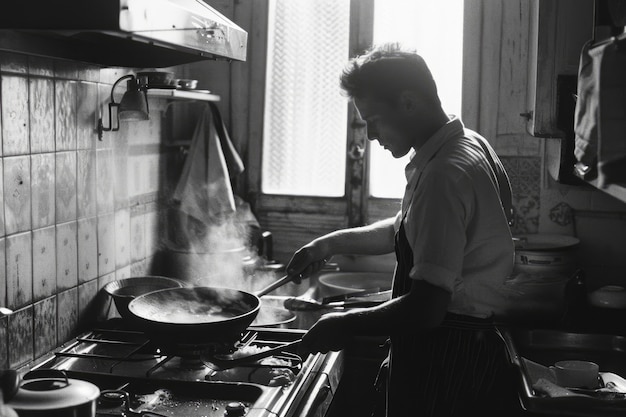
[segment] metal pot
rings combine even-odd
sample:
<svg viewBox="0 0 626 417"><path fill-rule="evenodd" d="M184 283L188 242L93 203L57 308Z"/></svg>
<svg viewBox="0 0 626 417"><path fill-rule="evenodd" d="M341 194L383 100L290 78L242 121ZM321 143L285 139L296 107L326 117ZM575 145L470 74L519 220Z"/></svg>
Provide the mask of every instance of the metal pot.
<svg viewBox="0 0 626 417"><path fill-rule="evenodd" d="M576 249L580 243L578 239L574 237L565 235L543 234L530 234L526 235L521 235L514 238L515 250L515 266L516 270L532 274L558 273L571 274L576 268Z"/></svg>
<svg viewBox="0 0 626 417"><path fill-rule="evenodd" d="M101 391L97 386L89 382L76 379L70 379L62 370L33 370L24 376L19 388L11 400L6 404L15 409L20 417L41 417L54 415L56 417L94 417L96 413L96 403Z"/></svg>

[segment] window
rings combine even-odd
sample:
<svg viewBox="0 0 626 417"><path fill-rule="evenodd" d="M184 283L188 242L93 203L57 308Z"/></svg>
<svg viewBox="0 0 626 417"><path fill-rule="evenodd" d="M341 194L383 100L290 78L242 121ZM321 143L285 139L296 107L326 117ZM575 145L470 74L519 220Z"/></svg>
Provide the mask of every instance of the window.
<svg viewBox="0 0 626 417"><path fill-rule="evenodd" d="M340 94L339 74L349 56L349 38L350 0L274 0L270 2L267 77L264 123L262 173L262 192L269 194L278 194L341 197L345 192L347 99Z"/></svg>
<svg viewBox="0 0 626 417"><path fill-rule="evenodd" d="M341 197L345 194L346 164L347 101L341 94L338 82L339 75L350 55L350 0L270 0L269 7L268 60L267 64L261 185L261 191L265 194ZM415 49L424 57L434 76L444 108L448 113L460 115L462 75L463 0L374 0L374 23L371 29L374 42L399 41ZM373 141L369 154L369 196L380 198L401 198L405 187L404 167L408 162L408 155L398 161Z"/></svg>

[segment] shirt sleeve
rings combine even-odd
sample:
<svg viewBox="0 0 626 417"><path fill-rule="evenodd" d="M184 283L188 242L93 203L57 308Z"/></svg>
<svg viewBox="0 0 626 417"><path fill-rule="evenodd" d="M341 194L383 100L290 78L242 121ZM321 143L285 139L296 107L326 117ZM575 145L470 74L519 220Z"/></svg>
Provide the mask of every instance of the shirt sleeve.
<svg viewBox="0 0 626 417"><path fill-rule="evenodd" d="M472 208L472 185L467 176L457 170L446 170L444 165L443 169L426 170L422 176L406 213L405 226L408 241L412 248L414 265L409 273L410 278L428 282L452 293L460 281L467 238L466 231Z"/></svg>

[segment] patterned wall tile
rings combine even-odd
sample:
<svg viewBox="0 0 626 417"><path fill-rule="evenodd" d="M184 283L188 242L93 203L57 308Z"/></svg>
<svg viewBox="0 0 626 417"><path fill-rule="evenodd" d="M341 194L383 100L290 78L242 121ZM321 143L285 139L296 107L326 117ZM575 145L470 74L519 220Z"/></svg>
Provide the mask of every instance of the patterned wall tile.
<svg viewBox="0 0 626 417"><path fill-rule="evenodd" d="M107 284L116 280L116 276L115 273L109 273L111 274L101 275L99 276L97 282L98 280L98 290L100 291Z"/></svg>
<svg viewBox="0 0 626 417"><path fill-rule="evenodd" d="M66 222L77 218L77 181L76 174L77 170L76 151L70 152L58 152L56 155L56 219L57 223Z"/></svg>
<svg viewBox="0 0 626 417"><path fill-rule="evenodd" d="M6 243L5 238L0 238L0 307L6 306L8 305L7 298L7 285L6 268L5 249Z"/></svg>
<svg viewBox="0 0 626 417"><path fill-rule="evenodd" d="M157 252L161 247L159 234L159 211L147 211L145 215L145 234L146 254L153 254Z"/></svg>
<svg viewBox="0 0 626 417"><path fill-rule="evenodd" d="M160 178L159 169L159 159L158 155L138 155L140 156L131 155L129 159L129 170L132 179L128 186L129 188L128 193L130 197L151 193L158 191Z"/></svg>
<svg viewBox="0 0 626 417"><path fill-rule="evenodd" d="M132 266L128 265L124 267L117 270L116 270L115 274L116 280L119 280L129 278L132 276L131 271L131 267Z"/></svg>
<svg viewBox="0 0 626 417"><path fill-rule="evenodd" d="M97 320L101 313L97 311L98 279L91 280L78 286L78 295L79 327L83 329L92 324Z"/></svg>
<svg viewBox="0 0 626 417"><path fill-rule="evenodd" d="M110 149L99 149L96 153L96 162L97 182L96 187L97 191L96 198L97 213L100 214L111 213L114 209L114 190L113 186L114 180L114 168L113 151Z"/></svg>
<svg viewBox="0 0 626 417"><path fill-rule="evenodd" d="M97 235L97 218L93 217L92 218L82 219L78 219L78 275L79 283L83 283L97 278L98 272L98 258Z"/></svg>
<svg viewBox="0 0 626 417"><path fill-rule="evenodd" d="M78 79L84 81L93 82L91 83L96 83L100 82L100 66L95 66L85 65L78 68Z"/></svg>
<svg viewBox="0 0 626 417"><path fill-rule="evenodd" d="M8 317L0 317L0 369L9 369L8 348Z"/></svg>
<svg viewBox="0 0 626 417"><path fill-rule="evenodd" d="M29 125L28 96L28 80L26 77L6 75L2 77L1 87L2 95L1 99L2 111L2 129L3 155L7 156L12 155L23 155L29 153Z"/></svg>
<svg viewBox="0 0 626 417"><path fill-rule="evenodd" d="M33 309L31 305L25 308L14 312L8 319L8 333L9 355L9 367L16 368L34 359L33 313Z"/></svg>
<svg viewBox="0 0 626 417"><path fill-rule="evenodd" d="M31 181L32 203L32 227L35 229L55 224L56 213L55 192L55 168L56 162L54 153L45 153L43 154L33 154L31 157L31 170L32 174Z"/></svg>
<svg viewBox="0 0 626 417"><path fill-rule="evenodd" d="M96 215L96 152L93 150L82 150L77 152L77 184L78 204L77 213L79 218L92 217Z"/></svg>
<svg viewBox="0 0 626 417"><path fill-rule="evenodd" d="M149 261L147 259L143 259L143 260L137 262L133 262L131 265L131 276L139 276L150 275Z"/></svg>
<svg viewBox="0 0 626 417"><path fill-rule="evenodd" d="M77 62L68 61L64 60L54 60L54 74L55 78L59 78L70 79L74 80L78 79L79 70L79 66Z"/></svg>
<svg viewBox="0 0 626 417"><path fill-rule="evenodd" d="M4 187L0 187L0 201L3 203L0 203L0 236L4 236L6 234L5 225L5 210L4 199L5 201L4 194ZM0 157L0 184L4 184L4 160Z"/></svg>
<svg viewBox="0 0 626 417"><path fill-rule="evenodd" d="M77 88L77 149L95 149L96 143L98 139L96 129L97 125L98 87L96 83L84 82L79 82Z"/></svg>
<svg viewBox="0 0 626 417"><path fill-rule="evenodd" d="M111 274L115 269L115 251L115 219L114 214L106 214L98 217L97 231L98 243L98 275L102 275Z"/></svg>
<svg viewBox="0 0 626 417"><path fill-rule="evenodd" d="M77 82L73 81L65 81L56 79L55 84L55 124L56 128L55 133L56 151L65 151L76 150L76 117L77 89Z"/></svg>
<svg viewBox="0 0 626 417"><path fill-rule="evenodd" d="M57 340L59 344L63 343L67 341L76 334L78 323L78 292L77 287L74 287L57 295L57 303L59 307L57 310Z"/></svg>
<svg viewBox="0 0 626 417"><path fill-rule="evenodd" d="M532 157L503 157L501 160L510 178L513 195L514 219L512 230L514 234L537 233L539 226L540 207L541 163L541 159Z"/></svg>
<svg viewBox="0 0 626 417"><path fill-rule="evenodd" d="M116 80L125 75L132 72L127 69L119 67L112 67L110 68L105 68L101 69L100 74L100 82L109 85L103 85L106 89L106 95L110 94L111 86Z"/></svg>
<svg viewBox="0 0 626 417"><path fill-rule="evenodd" d="M25 231L31 229L31 190L30 159L29 155L16 157L4 158L4 204L6 227L6 233L10 234Z"/></svg>
<svg viewBox="0 0 626 417"><path fill-rule="evenodd" d="M30 133L31 153L50 152L55 152L55 125L54 102L54 80L43 78L32 78L29 80L30 86L29 92L30 118Z"/></svg>
<svg viewBox="0 0 626 417"><path fill-rule="evenodd" d="M116 264L117 269L121 268L130 264L130 250L129 246L130 238L130 212L127 208L126 210L119 210L115 212L115 230Z"/></svg>
<svg viewBox="0 0 626 417"><path fill-rule="evenodd" d="M33 298L32 248L32 241L31 232L26 232L20 234L12 235L6 238L6 259L7 291L8 307L12 309L18 309L32 302Z"/></svg>
<svg viewBox="0 0 626 417"><path fill-rule="evenodd" d="M48 77L53 77L54 73L54 62L52 59L36 56L28 56L28 73L31 75L41 76Z"/></svg>
<svg viewBox="0 0 626 417"><path fill-rule="evenodd" d="M33 230L32 234L33 244L33 292L34 300L37 301L57 293L57 284L56 275L57 271L56 262L56 226L50 226L45 228Z"/></svg>
<svg viewBox="0 0 626 417"><path fill-rule="evenodd" d="M99 294L102 294L102 304L101 306L102 310L102 314L101 318L104 319L119 317L117 310L114 305L112 298L102 291L102 288L107 284L116 280L116 273L111 273L109 274L100 276L98 279L98 284Z"/></svg>
<svg viewBox="0 0 626 417"><path fill-rule="evenodd" d="M131 243L130 251L131 261L135 262L143 260L146 256L145 229L145 214L142 210L140 211L133 209L130 220L130 245Z"/></svg>
<svg viewBox="0 0 626 417"><path fill-rule="evenodd" d="M22 54L6 52L2 52L0 55L0 69L4 72L9 72L22 74L26 74L28 70L28 63L27 56Z"/></svg>
<svg viewBox="0 0 626 417"><path fill-rule="evenodd" d="M57 346L57 296L52 296L34 304L34 331L36 336L34 339L34 347L35 357L39 357Z"/></svg>
<svg viewBox="0 0 626 417"><path fill-rule="evenodd" d="M128 162L127 149L122 151L115 149L114 153L115 155L114 160L115 164L114 175L115 203L115 209L123 209L128 208L129 202L129 193Z"/></svg>
<svg viewBox="0 0 626 417"><path fill-rule="evenodd" d="M63 290L78 286L78 275L77 266L78 262L77 241L77 222L74 221L56 225L56 243L57 285L58 290Z"/></svg>

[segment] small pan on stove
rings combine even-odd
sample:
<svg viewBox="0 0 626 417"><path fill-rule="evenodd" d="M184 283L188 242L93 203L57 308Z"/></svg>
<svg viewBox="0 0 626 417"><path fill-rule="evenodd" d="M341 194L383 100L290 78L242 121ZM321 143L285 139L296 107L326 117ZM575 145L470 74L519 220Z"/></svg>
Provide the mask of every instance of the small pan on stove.
<svg viewBox="0 0 626 417"><path fill-rule="evenodd" d="M224 343L234 343L240 338L242 333L257 318L261 305L260 297L291 281L294 277L287 275L254 294L239 290L217 287L199 287L169 288L148 293L135 298L128 305L129 312L148 334L158 342L185 344Z"/></svg>

